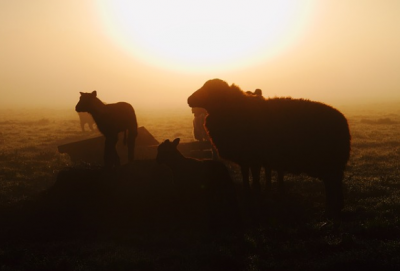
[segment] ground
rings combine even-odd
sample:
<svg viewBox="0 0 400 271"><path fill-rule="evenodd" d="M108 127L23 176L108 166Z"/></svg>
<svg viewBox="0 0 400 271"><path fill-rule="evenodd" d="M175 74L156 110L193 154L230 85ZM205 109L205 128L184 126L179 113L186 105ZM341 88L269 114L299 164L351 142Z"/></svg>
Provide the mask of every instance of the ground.
<svg viewBox="0 0 400 271"><path fill-rule="evenodd" d="M285 177L286 194L280 197L275 182L271 191L247 201L241 190L239 169L236 165L226 162L237 189L242 228L212 235L194 213L187 215L191 206L182 206L174 200L177 192L169 171L153 161L140 161L131 167L124 166L117 172L105 174L100 165L84 163L72 163L68 156L57 152L58 145L99 135L91 132L81 133L78 116L73 112L58 110L4 110L0 112L0 270L362 270L398 270L400 266L400 115L400 109L380 107L371 109L348 109L343 111L348 119L352 138L352 151L344 179L345 207L340 221L329 221L324 216L324 190L321 181L301 175ZM192 140L192 116L189 108L186 113L142 115L137 111L139 126L145 126L159 141L179 137L186 142Z"/></svg>

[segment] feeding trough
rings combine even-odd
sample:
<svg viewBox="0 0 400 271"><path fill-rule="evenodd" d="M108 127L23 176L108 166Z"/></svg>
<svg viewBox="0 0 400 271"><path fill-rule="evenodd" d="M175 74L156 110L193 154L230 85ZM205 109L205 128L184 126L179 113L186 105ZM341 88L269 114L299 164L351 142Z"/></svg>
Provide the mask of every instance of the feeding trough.
<svg viewBox="0 0 400 271"><path fill-rule="evenodd" d="M67 153L73 162L77 162L82 161L90 163L94 163L103 164L103 159L105 139L103 135L96 137L70 143L65 144L58 146L58 151L61 153ZM138 127L138 135L135 142L135 160L144 160L155 159L157 154L157 147L159 143L149 131L144 127ZM205 141L200 142L189 142L180 144L179 149L185 156L199 158L212 158L211 146L209 142ZM116 148L122 164L124 164L128 162L127 148L123 143L123 133L120 133L118 142Z"/></svg>

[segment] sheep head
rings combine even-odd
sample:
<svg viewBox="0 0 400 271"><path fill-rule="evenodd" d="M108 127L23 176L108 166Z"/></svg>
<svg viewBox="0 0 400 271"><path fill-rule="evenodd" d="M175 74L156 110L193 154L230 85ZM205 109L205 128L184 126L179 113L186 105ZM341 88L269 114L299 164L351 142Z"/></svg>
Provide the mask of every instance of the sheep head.
<svg viewBox="0 0 400 271"><path fill-rule="evenodd" d="M176 159L176 158L181 156L177 148L178 145L180 141L180 138L177 138L171 142L170 140L166 140L158 146L157 151L156 161L160 164L167 164Z"/></svg>
<svg viewBox="0 0 400 271"><path fill-rule="evenodd" d="M199 89L191 95L188 99L188 105L193 108L194 107L198 107L206 109L209 113L224 105L228 101L232 94L231 88L225 81L218 79L213 79L208 81Z"/></svg>
<svg viewBox="0 0 400 271"><path fill-rule="evenodd" d="M91 112L89 111L93 108L93 104L97 98L97 92L95 91L91 92L93 93L88 93L80 92L81 96L80 95L80 99L75 108L76 111L79 112Z"/></svg>

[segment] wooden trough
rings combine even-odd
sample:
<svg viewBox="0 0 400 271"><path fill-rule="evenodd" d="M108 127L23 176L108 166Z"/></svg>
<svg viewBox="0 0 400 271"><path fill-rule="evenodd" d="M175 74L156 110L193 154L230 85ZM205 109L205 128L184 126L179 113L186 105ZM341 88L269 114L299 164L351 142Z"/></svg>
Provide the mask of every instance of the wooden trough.
<svg viewBox="0 0 400 271"><path fill-rule="evenodd" d="M73 162L77 162L81 161L89 163L95 163L102 164L103 160L104 146L105 140L104 136L98 136L98 137L87 139L58 146L58 151L61 153L67 153ZM149 131L144 127L138 127L138 135L135 144L135 160L144 160L155 159L157 154L157 147L159 143ZM201 158L212 158L211 146L209 142L202 141L204 142L184 142L179 144L178 147L182 154L188 157ZM123 133L119 133L119 140L117 144L117 150L122 164L126 164L128 160L127 153L127 147L123 143Z"/></svg>

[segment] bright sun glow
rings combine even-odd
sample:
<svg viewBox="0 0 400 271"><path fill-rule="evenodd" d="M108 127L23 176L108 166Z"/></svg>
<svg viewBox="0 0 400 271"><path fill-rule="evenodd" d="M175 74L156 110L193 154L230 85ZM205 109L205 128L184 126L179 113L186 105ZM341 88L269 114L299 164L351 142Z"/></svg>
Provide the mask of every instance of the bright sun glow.
<svg viewBox="0 0 400 271"><path fill-rule="evenodd" d="M145 62L170 69L190 71L230 70L260 62L277 55L293 44L299 37L308 23L315 4L315 0L206 0L199 1L181 0L158 1L154 0L136 1L122 0L100 0L99 9L108 33L117 43L136 57Z"/></svg>

